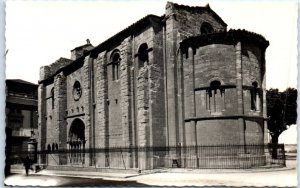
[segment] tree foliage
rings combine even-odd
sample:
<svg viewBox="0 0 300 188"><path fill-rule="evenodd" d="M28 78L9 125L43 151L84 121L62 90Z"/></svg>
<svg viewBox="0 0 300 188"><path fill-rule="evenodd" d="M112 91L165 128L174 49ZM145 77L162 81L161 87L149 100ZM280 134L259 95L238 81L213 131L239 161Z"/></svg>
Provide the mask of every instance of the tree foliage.
<svg viewBox="0 0 300 188"><path fill-rule="evenodd" d="M281 92L277 89L273 89L267 90L266 96L267 102L267 115L269 119L268 124L268 128L270 132L272 139L272 143L278 143L278 138L281 133L287 129L289 125L296 124L297 116L297 90L293 88L287 88L285 91Z"/></svg>

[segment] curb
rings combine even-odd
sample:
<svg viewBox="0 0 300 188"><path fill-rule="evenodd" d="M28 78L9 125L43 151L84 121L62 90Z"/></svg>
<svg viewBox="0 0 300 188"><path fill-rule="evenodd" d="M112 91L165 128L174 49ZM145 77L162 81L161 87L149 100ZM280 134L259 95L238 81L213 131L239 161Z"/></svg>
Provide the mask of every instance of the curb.
<svg viewBox="0 0 300 188"><path fill-rule="evenodd" d="M38 172L32 174L39 175L44 175L63 176L74 177L95 178L114 178L123 179L140 176L148 175L158 173L179 173L200 174L219 174L230 173L234 174L237 173L257 173L266 172L283 171L294 170L297 168L293 167L285 167L283 168L275 168L253 169L164 169L150 170L148 171L146 170L139 174L129 174L121 176L117 175L117 173L106 173L106 174L94 172L87 172L81 173L78 171L76 172L77 174L70 173L69 171L62 171L46 170L42 170ZM12 169L11 172L14 173L24 173L26 172L22 169Z"/></svg>

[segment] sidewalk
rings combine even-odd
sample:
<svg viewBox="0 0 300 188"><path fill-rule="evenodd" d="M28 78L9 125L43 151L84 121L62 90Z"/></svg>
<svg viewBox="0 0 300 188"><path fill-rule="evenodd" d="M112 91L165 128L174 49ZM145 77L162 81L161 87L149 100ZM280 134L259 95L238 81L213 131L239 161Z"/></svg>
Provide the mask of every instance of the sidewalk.
<svg viewBox="0 0 300 188"><path fill-rule="evenodd" d="M98 172L76 171L53 170L49 170L45 169L34 174L47 175L63 176L74 177L78 177L101 178L128 178L137 176L153 174L158 173L178 173L201 174L224 174L233 173L231 174L238 173L253 173L272 172L276 172L291 170L295 170L296 168L296 160L287 160L286 164L287 166L283 168L277 168L263 167L259 168L239 169L195 169L173 168L163 169L147 170L143 171L140 173L132 173L110 172ZM24 173L24 169L12 169L12 173ZM31 173L35 173L32 170Z"/></svg>
<svg viewBox="0 0 300 188"><path fill-rule="evenodd" d="M292 187L297 187L297 181L296 160L287 160L287 167L283 168L250 169L225 169L221 170L217 169L209 169L205 170L201 169L165 169L145 171L140 174L111 173L95 172L69 171L43 170L37 173L30 172L36 176L42 177L51 175L51 177L57 176L58 177L75 178L77 177L89 179L91 181L103 179L104 180L111 180L125 182L131 182L133 181L143 185L160 186L227 186L231 187L252 186L263 187L261 186ZM14 170L11 172L24 174L25 170Z"/></svg>
<svg viewBox="0 0 300 188"><path fill-rule="evenodd" d="M97 172L93 172L75 171L68 171L52 170L48 170L44 169L46 170L42 170L36 173L32 171L30 171L30 174L41 175L63 176L71 177L75 177L94 178L112 178L123 179L125 178L140 175L138 174L120 173L111 173ZM22 169L12 169L11 172L13 173L24 174L26 170Z"/></svg>

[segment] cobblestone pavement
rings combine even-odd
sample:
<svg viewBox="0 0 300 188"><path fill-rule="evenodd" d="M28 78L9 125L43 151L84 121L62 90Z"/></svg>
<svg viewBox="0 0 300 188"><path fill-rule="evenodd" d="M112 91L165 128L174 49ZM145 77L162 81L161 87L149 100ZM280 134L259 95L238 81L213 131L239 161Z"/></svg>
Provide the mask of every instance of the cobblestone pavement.
<svg viewBox="0 0 300 188"><path fill-rule="evenodd" d="M216 187L288 187L297 187L297 180L296 161L288 161L288 168L282 169L249 170L215 171L209 170L205 171L193 170L183 172L178 170L164 171L140 175L124 175L123 177L115 175L110 177L105 177L100 174L99 175L93 174L87 174L81 175L77 173L77 177L60 174L32 174L29 176L24 175L23 171L18 174L14 174L6 178L4 182L7 185L24 186L28 185L37 186L143 186L201 186L205 187L209 186Z"/></svg>

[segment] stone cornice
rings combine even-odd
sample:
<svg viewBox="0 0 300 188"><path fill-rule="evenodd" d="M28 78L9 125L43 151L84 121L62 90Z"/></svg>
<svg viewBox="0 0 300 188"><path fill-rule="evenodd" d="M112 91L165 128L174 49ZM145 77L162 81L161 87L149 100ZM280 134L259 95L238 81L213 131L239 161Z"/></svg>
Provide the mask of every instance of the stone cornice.
<svg viewBox="0 0 300 188"><path fill-rule="evenodd" d="M262 50L265 50L269 45L269 41L268 41L262 36L253 32L251 32L244 30L230 30L226 32L219 32L203 35L191 37L188 38L183 40L180 44L181 51L186 54L189 47L190 47L194 49L204 46L212 44L229 44L234 45L238 42L247 42L255 44L262 48Z"/></svg>
<svg viewBox="0 0 300 188"><path fill-rule="evenodd" d="M212 120L228 119L232 120L233 119L237 119L242 118L248 120L268 120L268 118L266 117L261 116L257 116L253 115L254 116L244 115L221 115L217 116L211 115L213 116L194 117L189 117L184 119L185 122L195 121Z"/></svg>

